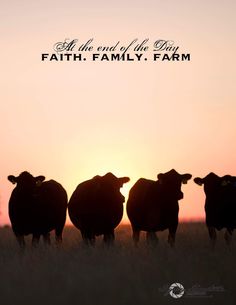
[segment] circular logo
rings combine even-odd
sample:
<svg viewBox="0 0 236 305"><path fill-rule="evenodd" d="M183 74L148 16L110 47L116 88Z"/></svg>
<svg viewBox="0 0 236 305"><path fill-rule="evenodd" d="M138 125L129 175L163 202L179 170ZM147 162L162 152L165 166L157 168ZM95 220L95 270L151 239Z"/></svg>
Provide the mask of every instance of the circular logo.
<svg viewBox="0 0 236 305"><path fill-rule="evenodd" d="M184 289L183 285L182 285L179 283L173 283L169 288L169 293L171 297L176 298L181 298L184 294Z"/></svg>

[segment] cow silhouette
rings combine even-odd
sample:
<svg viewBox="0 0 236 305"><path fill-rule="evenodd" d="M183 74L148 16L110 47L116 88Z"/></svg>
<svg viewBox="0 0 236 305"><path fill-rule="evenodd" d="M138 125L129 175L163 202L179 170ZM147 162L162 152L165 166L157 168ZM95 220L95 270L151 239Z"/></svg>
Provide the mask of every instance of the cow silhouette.
<svg viewBox="0 0 236 305"><path fill-rule="evenodd" d="M228 246L231 242L233 231L236 227L236 177L228 175L221 177L211 172L206 177L202 178L198 177L194 178L194 182L199 185L204 185L204 191L206 196L205 203L206 225L208 229L209 235L213 249L215 246L217 235L216 230L220 230L226 228L224 237Z"/></svg>
<svg viewBox="0 0 236 305"><path fill-rule="evenodd" d="M96 236L103 235L103 239L106 244L112 244L114 240L114 229L117 227L121 220L123 215L123 203L125 200L124 196L120 193L120 189L123 185L125 183L129 181L129 177L118 178L111 173L108 173L103 176L95 176L94 178L79 184L69 200L68 209L70 218L72 222L81 232L83 240L87 245L94 245Z"/></svg>
<svg viewBox="0 0 236 305"><path fill-rule="evenodd" d="M53 180L43 182L46 178L43 176L34 177L26 171L21 173L18 177L11 175L7 177L9 181L16 185L12 192L9 202L9 215L13 231L21 247L24 247L25 243L24 236L31 234L33 235L32 242L33 245L37 245L42 234L45 243L50 245L50 231L55 230L56 243L61 243L62 239L62 234L66 219L67 201L67 194L63 187L57 182Z"/></svg>
<svg viewBox="0 0 236 305"><path fill-rule="evenodd" d="M181 184L186 182L193 177L189 174L180 174L173 169L168 172L163 174L163 173L158 174L158 180L154 181L142 178L137 181L131 189L127 203L127 214L132 226L134 243L137 245L139 240L140 231L146 231L147 242L153 245L157 243L158 239L156 235L156 231L162 231L168 228L169 232L168 241L173 248L175 241L175 236L178 225L178 215L179 209L178 200L183 199L183 194L181 190Z"/></svg>

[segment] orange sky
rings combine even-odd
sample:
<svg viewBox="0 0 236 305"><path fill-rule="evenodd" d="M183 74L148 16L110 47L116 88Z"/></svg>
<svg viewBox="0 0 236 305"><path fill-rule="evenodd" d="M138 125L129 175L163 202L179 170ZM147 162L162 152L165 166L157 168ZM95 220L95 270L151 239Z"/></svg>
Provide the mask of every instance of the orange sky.
<svg viewBox="0 0 236 305"><path fill-rule="evenodd" d="M7 211L7 203L13 186L6 179L9 174L17 175L24 170L28 170L34 175L42 174L61 182L70 196L79 182L110 171L119 176L129 176L132 180L122 189L125 195L139 177L155 179L157 174L174 168L181 173L189 172L194 176L203 176L212 171L220 175L228 173L236 175L236 126L235 59L236 50L235 33L236 23L235 16L236 6L235 1L164 1L121 1L117 2L101 1L14 1L1 3L0 21L1 43L0 137L1 141L0 176L0 224L8 222ZM135 63L123 62L41 62L40 53L52 51L52 44L65 38L78 39L82 41L92 38L105 44L112 44L119 40L126 42L137 38L141 39L149 38L153 41L161 38L174 40L180 47L182 51L191 53L191 62L139 62ZM190 219L204 217L204 195L202 189L190 181L183 189L185 197L180 203L180 217Z"/></svg>

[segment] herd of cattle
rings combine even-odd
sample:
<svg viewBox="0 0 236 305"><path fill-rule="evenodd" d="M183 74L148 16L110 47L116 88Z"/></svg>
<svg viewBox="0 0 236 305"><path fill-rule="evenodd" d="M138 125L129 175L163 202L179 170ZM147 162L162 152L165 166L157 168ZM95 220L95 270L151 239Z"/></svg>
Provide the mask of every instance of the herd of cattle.
<svg viewBox="0 0 236 305"><path fill-rule="evenodd" d="M25 245L24 236L32 233L32 245L37 245L42 235L45 243L50 244L50 232L55 229L56 243L62 243L62 234L66 219L67 208L71 220L75 227L80 230L84 242L89 245L94 245L96 236L102 235L105 243L112 244L114 240L114 230L121 221L123 214L123 205L125 198L120 192L121 187L131 179L127 177L118 178L111 173L101 176L97 176L78 185L68 202L67 194L62 185L53 180L46 181L44 176L33 177L29 172L23 172L17 177L12 175L8 176L8 180L16 185L12 192L9 202L9 215L14 233L21 247ZM140 231L145 231L148 242L155 243L157 239L156 232L169 229L168 241L170 245L174 247L176 230L178 225L179 200L183 198L181 187L182 183L185 184L192 178L191 174L180 174L173 169L168 172L158 174L156 181L141 178L132 186L127 203L127 214L132 226L133 239L136 246L139 240ZM204 185L205 199L206 223L213 247L216 240L216 231L225 228L225 240L229 244L231 240L233 231L236 226L236 177L228 175L220 177L211 172L204 178L195 177L194 182L199 185Z"/></svg>

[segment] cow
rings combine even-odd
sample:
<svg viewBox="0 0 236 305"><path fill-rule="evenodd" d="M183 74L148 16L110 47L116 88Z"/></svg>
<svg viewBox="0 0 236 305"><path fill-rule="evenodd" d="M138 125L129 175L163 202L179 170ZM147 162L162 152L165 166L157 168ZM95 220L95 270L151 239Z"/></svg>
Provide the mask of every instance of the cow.
<svg viewBox="0 0 236 305"><path fill-rule="evenodd" d="M140 231L146 231L146 238L148 243L155 245L158 240L156 233L156 231L162 231L166 229L169 229L168 241L171 247L174 247L175 241L175 237L178 224L178 215L179 209L178 200L183 199L183 194L181 190L181 184L184 183L185 185L192 176L191 174L180 174L173 169L168 172L158 174L158 180L156 181L140 178L131 189L129 193L129 197L127 203L127 214L132 226L134 244L137 246L139 241Z"/></svg>
<svg viewBox="0 0 236 305"><path fill-rule="evenodd" d="M199 185L204 185L204 191L206 196L205 203L206 225L208 229L210 240L213 248L215 247L217 235L216 230L220 230L226 228L224 236L226 243L230 245L232 238L233 231L236 227L236 177L228 175L221 177L212 172L203 178L198 177L194 178L194 182Z"/></svg>
<svg viewBox="0 0 236 305"><path fill-rule="evenodd" d="M50 244L50 231L55 230L56 243L59 244L62 242L62 234L66 219L67 203L67 194L61 184L53 180L46 181L44 176L33 177L29 172L24 171L17 177L11 175L7 177L9 181L16 185L12 192L9 202L9 215L13 231L21 248L24 248L25 244L24 236L27 235L32 234L32 245L36 247L39 242L40 237L42 234L45 244Z"/></svg>
<svg viewBox="0 0 236 305"><path fill-rule="evenodd" d="M97 176L78 185L70 198L68 206L68 210L70 218L75 227L80 230L83 240L86 245L94 246L95 242L96 236L103 235L103 240L106 245L112 245L115 237L114 230L117 227L121 220L123 215L123 203L125 200L124 196L120 193L120 188L131 179L127 177L118 178L111 173L108 173L103 176Z"/></svg>

